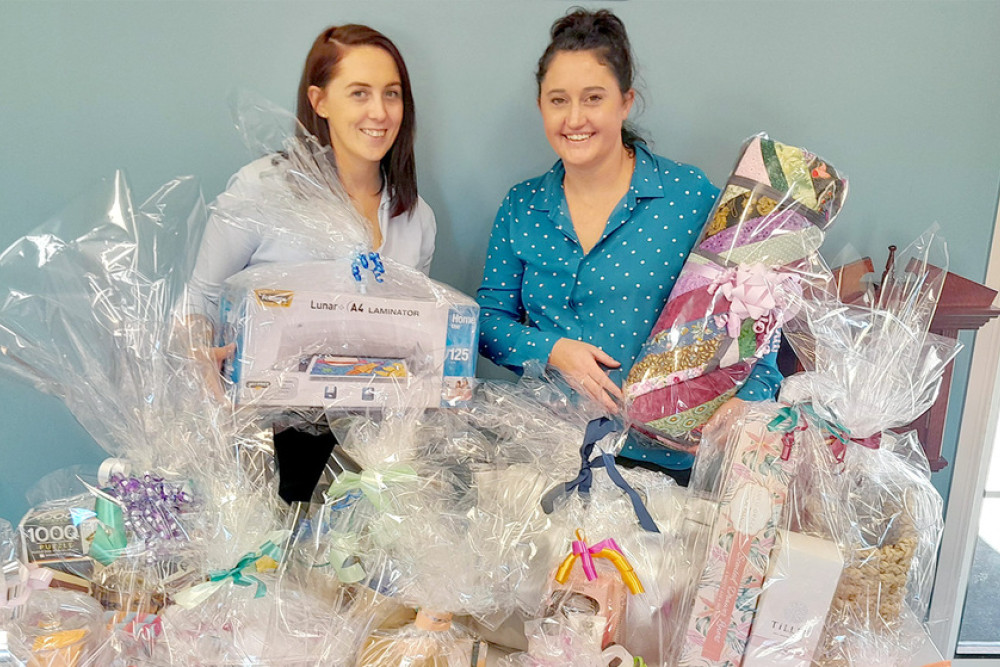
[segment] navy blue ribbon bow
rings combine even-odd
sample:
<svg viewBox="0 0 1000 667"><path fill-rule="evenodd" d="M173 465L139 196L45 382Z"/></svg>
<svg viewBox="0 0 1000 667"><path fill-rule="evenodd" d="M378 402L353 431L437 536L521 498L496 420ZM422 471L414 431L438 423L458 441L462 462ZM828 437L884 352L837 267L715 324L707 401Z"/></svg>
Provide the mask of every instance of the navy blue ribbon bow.
<svg viewBox="0 0 1000 667"><path fill-rule="evenodd" d="M644 504L638 492L630 486L617 469L613 455L602 451L598 457L592 457L596 443L611 433L620 431L620 425L605 416L588 422L585 432L584 441L580 449L581 459L581 468L577 477L573 480L557 486L546 493L541 500L541 506L546 514L553 513L555 501L562 496L571 494L575 491L583 495L589 495L592 485L594 468L605 468L610 478L630 499L641 527L648 532L660 532Z"/></svg>

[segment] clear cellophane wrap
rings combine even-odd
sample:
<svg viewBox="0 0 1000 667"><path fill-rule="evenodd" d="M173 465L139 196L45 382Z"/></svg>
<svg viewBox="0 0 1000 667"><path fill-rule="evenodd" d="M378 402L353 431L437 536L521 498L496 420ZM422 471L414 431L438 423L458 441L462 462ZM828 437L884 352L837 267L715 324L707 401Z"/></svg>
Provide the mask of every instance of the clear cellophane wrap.
<svg viewBox="0 0 1000 667"><path fill-rule="evenodd" d="M61 664L85 665L150 664L334 664L359 646L377 609L362 593L340 584L320 586L295 552L294 521L276 497L270 430L252 404L235 407L220 394L204 328L192 324L193 307L187 285L206 219L205 207L193 178L173 180L141 204L134 203L123 177L116 174L103 193L83 198L0 255L0 368L61 399L109 456L98 475L68 475L52 485L19 524L18 566L50 571L54 584L97 604L98 621L76 622L92 605L51 599L64 590L34 590L19 606L14 623L38 662L44 650L73 651ZM289 159L313 154L309 139L287 144ZM68 642L85 630L86 641Z"/></svg>
<svg viewBox="0 0 1000 667"><path fill-rule="evenodd" d="M830 277L818 252L827 230L839 213L847 193L847 179L829 163L805 149L783 144L761 134L748 139L726 184L708 216L707 221L625 383L626 411L632 427L670 449L695 453L703 427L715 411L744 385L757 361L773 350L783 323L793 317L797 293L829 283Z"/></svg>
<svg viewBox="0 0 1000 667"><path fill-rule="evenodd" d="M235 343L235 350L224 369L230 395L239 406L249 404L283 413L294 410L321 423L324 410L361 411L384 406L453 407L469 400L475 381L478 306L472 298L374 250L371 223L356 210L337 175L332 150L304 132L290 114L245 94L238 107L238 125L257 161L241 171L212 206L198 267L211 267L213 254L225 254L231 246L258 248L261 255L280 259L263 262L252 256L250 266L227 278L222 285L206 284L210 269L195 270L189 289L189 317L214 333L211 343L218 347Z"/></svg>
<svg viewBox="0 0 1000 667"><path fill-rule="evenodd" d="M803 300L799 316L785 328L809 370L784 380L779 403L731 404L708 425L692 479L693 496L719 503L719 511L705 546L701 581L693 595L680 665L906 665L922 641L920 625L926 613L942 525L942 500L931 484L929 466L914 432L889 431L909 424L933 405L945 370L960 348L959 342L928 333L947 266L945 245L932 230L913 242L887 274L876 302L871 308L846 305L818 291ZM725 583L734 577L733 555L743 549L747 556L735 597L728 599ZM721 618L717 611L721 600L729 604Z"/></svg>
<svg viewBox="0 0 1000 667"><path fill-rule="evenodd" d="M620 448L622 436L606 419L594 419L578 437L587 435L569 450L577 461L567 467L571 475L558 478L545 490L543 506L548 512L546 529L534 537L529 576L522 581L517 592L519 615L524 621L527 646L509 660L518 665L606 665L623 655L641 657L648 665L664 665L678 622L678 610L693 574L686 549L693 527L682 515L687 495L672 479L653 471L615 467L612 454ZM594 441L581 457L579 443ZM607 423L606 429L591 431L591 427Z"/></svg>
<svg viewBox="0 0 1000 667"><path fill-rule="evenodd" d="M559 388L543 380L529 378L518 384L484 383L466 408L454 411L386 410L376 415L344 417L331 410L331 425L338 438L337 454L348 468L333 474L323 506L312 508L310 541L315 567L332 578L356 582L385 604L399 608L368 637L358 665L404 665L408 655L434 665L468 664L474 654L485 658L486 649L468 623L475 622L479 628L494 629L519 608L518 596L533 575L535 546L552 523L539 507L543 494L558 481L574 475L579 465L577 452L585 419L581 407Z"/></svg>

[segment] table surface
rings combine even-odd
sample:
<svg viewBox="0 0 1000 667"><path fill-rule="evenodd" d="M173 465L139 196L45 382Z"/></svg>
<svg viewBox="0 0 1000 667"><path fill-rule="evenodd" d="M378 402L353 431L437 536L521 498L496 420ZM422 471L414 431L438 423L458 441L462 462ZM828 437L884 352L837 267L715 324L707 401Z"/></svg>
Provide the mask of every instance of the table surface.
<svg viewBox="0 0 1000 667"><path fill-rule="evenodd" d="M923 644L911 663L911 667L922 667L943 660L942 656L925 632ZM490 650L487 657L487 667L496 667L501 657L508 654L504 650L491 646Z"/></svg>

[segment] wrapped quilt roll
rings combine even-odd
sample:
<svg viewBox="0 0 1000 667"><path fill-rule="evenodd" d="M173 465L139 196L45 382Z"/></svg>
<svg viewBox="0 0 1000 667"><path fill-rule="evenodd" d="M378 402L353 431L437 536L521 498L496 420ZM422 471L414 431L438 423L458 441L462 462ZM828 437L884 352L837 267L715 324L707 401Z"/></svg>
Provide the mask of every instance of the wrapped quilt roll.
<svg viewBox="0 0 1000 667"><path fill-rule="evenodd" d="M700 430L719 406L734 395L747 380L756 361L772 350L783 322L793 315L787 307L789 295L828 281L828 273L817 253L827 228L839 213L847 192L847 180L825 161L801 148L784 145L759 134L746 142L740 157L643 348L625 383L627 411L632 426L672 448L694 452L700 437Z"/></svg>

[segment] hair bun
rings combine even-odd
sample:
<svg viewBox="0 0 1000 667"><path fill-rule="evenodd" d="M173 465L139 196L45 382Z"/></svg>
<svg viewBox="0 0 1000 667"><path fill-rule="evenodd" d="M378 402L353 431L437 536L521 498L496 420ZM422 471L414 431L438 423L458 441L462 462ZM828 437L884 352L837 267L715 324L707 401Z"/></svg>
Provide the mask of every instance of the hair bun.
<svg viewBox="0 0 1000 667"><path fill-rule="evenodd" d="M623 23L614 13L605 9L590 11L580 8L576 8L558 20L551 26L550 35L553 40L566 36L584 36L597 32L605 34L613 38L627 40L627 32Z"/></svg>

